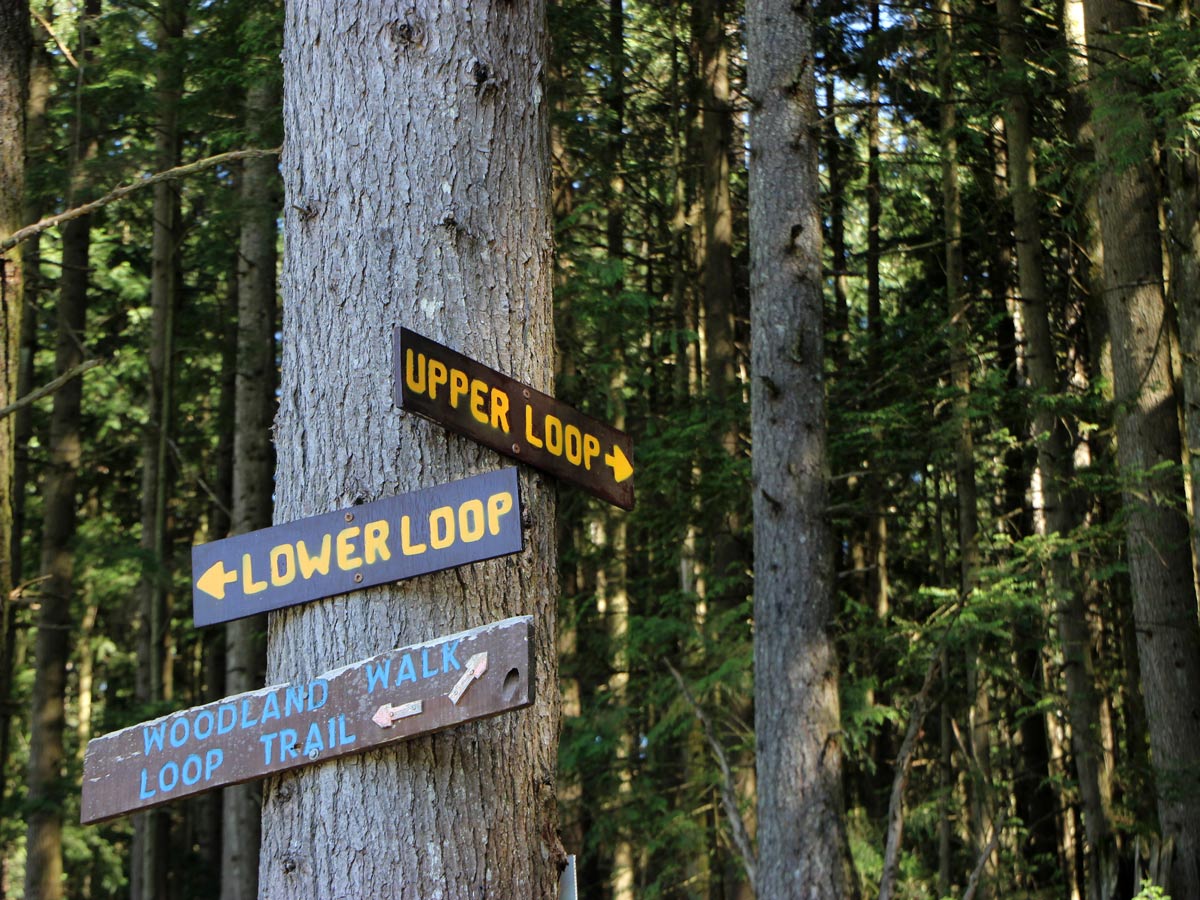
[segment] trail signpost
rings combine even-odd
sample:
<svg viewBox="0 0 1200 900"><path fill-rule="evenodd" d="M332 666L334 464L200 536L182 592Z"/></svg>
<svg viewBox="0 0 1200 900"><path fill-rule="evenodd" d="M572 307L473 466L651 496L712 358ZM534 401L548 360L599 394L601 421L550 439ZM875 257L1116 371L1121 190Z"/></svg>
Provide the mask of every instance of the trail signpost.
<svg viewBox="0 0 1200 900"><path fill-rule="evenodd" d="M532 616L520 616L427 642L393 650L306 681L268 687L177 712L90 740L84 763L81 818L84 825L233 784L392 743L527 706L535 699Z"/></svg>
<svg viewBox="0 0 1200 900"><path fill-rule="evenodd" d="M576 485L623 509L633 509L633 442L628 435L537 390L403 327L396 327L394 334L394 360L397 404L510 457L526 463Z"/></svg>
<svg viewBox="0 0 1200 900"><path fill-rule="evenodd" d="M517 473L512 467L193 547L193 616L196 626L215 624L320 598L521 551L522 545Z"/></svg>

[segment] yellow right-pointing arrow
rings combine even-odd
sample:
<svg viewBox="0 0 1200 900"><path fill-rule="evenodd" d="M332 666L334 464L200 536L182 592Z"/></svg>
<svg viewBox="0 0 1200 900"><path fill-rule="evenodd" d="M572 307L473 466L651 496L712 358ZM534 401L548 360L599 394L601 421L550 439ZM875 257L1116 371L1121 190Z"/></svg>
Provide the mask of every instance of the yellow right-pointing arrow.
<svg viewBox="0 0 1200 900"><path fill-rule="evenodd" d="M200 576L196 583L197 588L209 594L218 600L225 600L226 585L236 581L239 573L237 569L227 572L224 568L223 561L219 560Z"/></svg>
<svg viewBox="0 0 1200 900"><path fill-rule="evenodd" d="M615 482L619 483L625 480L633 474L633 467L621 449L619 445L614 444L612 451L604 457L605 463L613 469Z"/></svg>

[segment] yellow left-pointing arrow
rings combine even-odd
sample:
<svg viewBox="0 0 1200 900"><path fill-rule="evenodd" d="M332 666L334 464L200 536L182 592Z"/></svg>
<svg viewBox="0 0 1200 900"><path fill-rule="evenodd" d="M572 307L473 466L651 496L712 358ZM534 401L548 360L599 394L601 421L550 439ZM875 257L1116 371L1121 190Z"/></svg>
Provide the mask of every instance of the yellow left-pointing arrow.
<svg viewBox="0 0 1200 900"><path fill-rule="evenodd" d="M227 572L224 568L223 561L219 560L204 572L196 582L196 586L202 591L209 594L218 600L224 600L227 585L236 581L239 573L237 569Z"/></svg>

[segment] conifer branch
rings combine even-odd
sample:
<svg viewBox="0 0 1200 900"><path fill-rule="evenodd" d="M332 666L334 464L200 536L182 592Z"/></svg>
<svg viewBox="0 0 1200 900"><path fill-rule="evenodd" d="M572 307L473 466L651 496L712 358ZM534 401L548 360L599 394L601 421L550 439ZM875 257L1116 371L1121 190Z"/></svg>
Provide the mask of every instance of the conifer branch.
<svg viewBox="0 0 1200 900"><path fill-rule="evenodd" d="M23 241L53 227L88 214L141 189L166 181L177 180L222 164L247 159L278 155L282 148L266 149L245 149L219 154L148 176L139 181L119 187L99 198L19 229L0 242L0 253L4 253Z"/></svg>

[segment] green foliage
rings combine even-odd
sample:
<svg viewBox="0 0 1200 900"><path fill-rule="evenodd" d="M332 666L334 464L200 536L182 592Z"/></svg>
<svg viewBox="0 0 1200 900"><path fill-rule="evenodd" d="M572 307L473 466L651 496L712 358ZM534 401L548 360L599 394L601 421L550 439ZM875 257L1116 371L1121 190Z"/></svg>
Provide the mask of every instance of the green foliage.
<svg viewBox="0 0 1200 900"><path fill-rule="evenodd" d="M958 896L975 861L969 796L981 762L990 766L991 797L1051 795L1054 814L1079 812L1057 627L1063 588L1050 589L1049 564L1065 559L1088 608L1100 690L1113 733L1118 827L1127 834L1151 831L1155 791L1130 646L1133 629L1124 538L1127 502L1177 502L1181 462L1142 472L1119 471L1114 458L1114 411L1101 357L1108 338L1094 318L1088 267L1092 167L1065 123L1071 113L1069 61L1055 7L1023 6L1026 65L1013 72L1001 66L993 7L954 5L954 97L940 97L933 73L935 25L927 9L884 6L875 31L867 7L829 0L814 17L819 78L831 81L845 183L822 199L827 233L837 206L845 224L847 322L829 321L826 391L838 610L835 621L849 846L864 888L878 890L895 758L930 663L944 664L910 769L897 896L935 897L942 861ZM561 678L566 706L558 760L563 822L596 896L608 896L616 847L630 848L639 899L732 895L742 874L720 797L725 788L698 711L729 759L743 814L753 813L753 545L746 207L749 114L739 3L727 11L733 93L731 163L736 386L724 397L707 382L708 330L700 292L703 194L695 5L625 2L619 79L609 33L609 7L570 0L548 5L553 54L544 72L554 125L557 228L558 397L634 435L638 507L622 514L567 488L559 493ZM153 417L147 406L151 195L140 193L92 217L91 310L82 343L106 363L86 376L73 622L96 611L91 633L77 634L69 679L65 856L71 890L83 898L126 894L132 825L126 820L86 829L78 825L79 740L219 694L210 640L190 627L188 546L216 535L223 500L218 475L232 425L222 405L239 214L235 170L221 170L178 185L187 227L181 250L186 295L178 310L176 420L171 452L170 545L164 559L138 549L142 438ZM156 8L118 3L99 17L92 75L77 92L78 73L47 39L53 85L28 172L29 207L41 216L155 169ZM242 110L249 86L280 78L282 7L276 0L194 2L179 53L187 73L180 105L184 161L246 145L250 131ZM1094 115L1120 118L1122 163L1145 160L1154 140L1169 151L1187 149L1200 127L1200 36L1183 22L1163 17L1117 36L1106 77L1131 86L1145 123L1102 103ZM1059 389L1038 395L1026 384L1004 154L996 123L1014 88L1033 96L1034 158ZM972 389L962 399L948 378L954 330L946 317L939 118L944 102L957 104L966 334ZM1007 818L998 878L1006 897L1061 896L1071 864L1047 854L1037 810L1022 808ZM138 698L136 585L146 572L170 584L174 697L150 704ZM1050 410L1070 438L1073 465L1064 493L1075 522L1065 533L1045 533L1031 484L1040 441L1031 424L1034 409ZM867 88L878 74L881 184L879 316L867 308ZM60 233L42 236L35 278L35 383L52 378ZM33 409L22 579L38 577L49 403ZM174 877L184 896L212 896L214 877L192 807L170 809L177 837ZM18 738L7 761L0 838L10 884L22 881L25 745ZM964 594L957 459L964 414L973 445L979 563ZM97 117L101 138L84 187L69 187L71 129L78 111ZM972 683L989 699L989 757L971 759ZM16 607L19 658L29 661L36 585ZM85 659L95 665L91 722L78 723L79 676ZM28 709L33 672L28 664L15 671L13 708ZM52 23L66 46L76 46L74 10L60 8ZM1025 741L1038 735L1059 742L1039 761ZM949 858L939 861L940 830L950 817ZM669 668L678 670L696 702L686 699ZM1166 897L1147 884L1140 898Z"/></svg>

